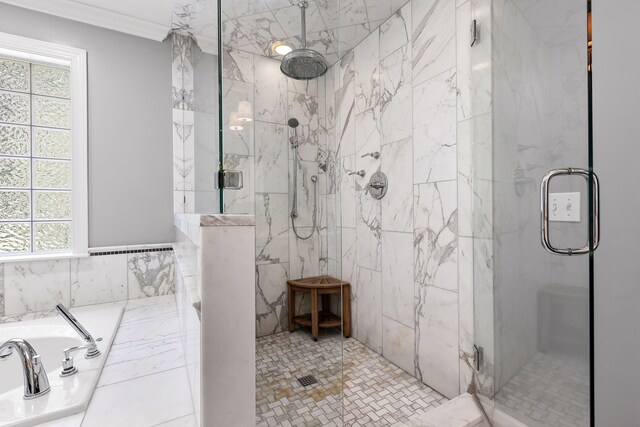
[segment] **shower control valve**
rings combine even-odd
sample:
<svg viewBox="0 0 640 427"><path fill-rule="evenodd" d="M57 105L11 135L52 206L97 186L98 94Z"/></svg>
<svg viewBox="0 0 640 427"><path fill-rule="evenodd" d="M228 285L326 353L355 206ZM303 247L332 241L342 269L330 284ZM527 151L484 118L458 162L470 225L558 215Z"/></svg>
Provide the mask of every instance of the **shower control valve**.
<svg viewBox="0 0 640 427"><path fill-rule="evenodd" d="M359 170L361 171L353 171L347 174L350 175L357 175L361 177L364 177L366 174L367 173L363 170Z"/></svg>

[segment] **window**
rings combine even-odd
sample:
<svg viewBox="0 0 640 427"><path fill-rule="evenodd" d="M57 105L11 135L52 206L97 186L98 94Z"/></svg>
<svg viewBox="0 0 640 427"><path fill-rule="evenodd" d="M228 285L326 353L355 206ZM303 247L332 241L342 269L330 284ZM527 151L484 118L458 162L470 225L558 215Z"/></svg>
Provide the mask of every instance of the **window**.
<svg viewBox="0 0 640 427"><path fill-rule="evenodd" d="M87 253L87 182L86 159L87 145L86 112L86 53L80 50L0 33L0 135L0 258L20 256L36 257L46 255L76 254L81 255Z"/></svg>

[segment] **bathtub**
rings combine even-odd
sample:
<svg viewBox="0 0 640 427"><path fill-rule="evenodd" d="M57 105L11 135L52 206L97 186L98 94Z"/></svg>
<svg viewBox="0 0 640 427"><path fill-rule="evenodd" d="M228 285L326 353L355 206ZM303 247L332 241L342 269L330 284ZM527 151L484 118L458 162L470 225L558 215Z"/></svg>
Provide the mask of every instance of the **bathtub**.
<svg viewBox="0 0 640 427"><path fill-rule="evenodd" d="M12 338L21 338L27 340L41 356L42 363L47 373L51 389L49 393L31 400L23 400L23 372L19 357L15 354L0 363L0 426L30 426L75 414L85 410L92 396L122 316L124 303L92 306L71 309L72 313L95 338L103 338L97 345L102 354L98 357L91 359L85 359L83 350L73 355L78 371L75 375L63 378L59 376L62 368L63 349L85 343L60 315L32 320L27 320L9 323L0 323L0 344Z"/></svg>

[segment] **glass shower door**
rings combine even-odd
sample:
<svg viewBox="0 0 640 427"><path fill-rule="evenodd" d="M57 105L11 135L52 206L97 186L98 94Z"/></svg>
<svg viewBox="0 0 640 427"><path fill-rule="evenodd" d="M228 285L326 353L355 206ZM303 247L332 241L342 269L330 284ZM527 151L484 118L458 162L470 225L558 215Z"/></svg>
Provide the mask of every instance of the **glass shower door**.
<svg viewBox="0 0 640 427"><path fill-rule="evenodd" d="M491 96L491 107L474 124L474 255L475 345L482 348L485 360L476 376L482 394L493 398L498 409L529 425L556 426L589 426L591 417L590 267L593 239L591 235L593 206L590 166L588 39L588 1L582 0L528 2L521 0L476 0L477 10L486 12L484 42L491 46L472 48L475 85L484 84ZM482 94L473 102L482 103ZM547 220L541 222L541 209Z"/></svg>

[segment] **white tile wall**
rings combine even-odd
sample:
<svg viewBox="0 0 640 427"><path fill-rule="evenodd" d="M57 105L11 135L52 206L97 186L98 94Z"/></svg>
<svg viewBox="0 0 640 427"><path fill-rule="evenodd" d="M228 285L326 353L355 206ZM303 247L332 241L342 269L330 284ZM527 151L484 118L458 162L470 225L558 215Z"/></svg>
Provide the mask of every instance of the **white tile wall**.
<svg viewBox="0 0 640 427"><path fill-rule="evenodd" d="M8 316L53 309L58 302L68 306L78 306L154 296L174 294L174 259L172 251L156 251L126 254L100 255L79 258L7 263L0 264L0 314Z"/></svg>

